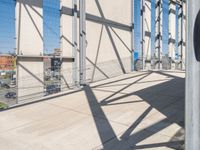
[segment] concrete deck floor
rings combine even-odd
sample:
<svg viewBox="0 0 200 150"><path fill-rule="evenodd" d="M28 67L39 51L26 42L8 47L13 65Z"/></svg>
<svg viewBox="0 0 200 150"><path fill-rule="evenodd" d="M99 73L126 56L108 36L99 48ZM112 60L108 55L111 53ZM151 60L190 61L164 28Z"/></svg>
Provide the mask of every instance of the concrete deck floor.
<svg viewBox="0 0 200 150"><path fill-rule="evenodd" d="M72 94L67 93L63 96L33 104L9 110L0 112L0 149L3 150L98 150L102 149L109 150L158 149L158 150L167 149L179 149L183 143L184 111L184 72L178 71L171 71L167 72L140 72L125 75L99 82L94 83L80 91L70 93Z"/></svg>

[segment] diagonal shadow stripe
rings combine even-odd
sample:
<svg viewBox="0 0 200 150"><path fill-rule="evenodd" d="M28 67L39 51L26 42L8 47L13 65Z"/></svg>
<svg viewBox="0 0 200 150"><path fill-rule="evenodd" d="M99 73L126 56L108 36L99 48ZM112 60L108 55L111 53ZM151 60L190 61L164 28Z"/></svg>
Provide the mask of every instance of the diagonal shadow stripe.
<svg viewBox="0 0 200 150"><path fill-rule="evenodd" d="M122 39L112 27L110 27L110 28L117 37L122 43L129 52L131 53L131 50Z"/></svg>
<svg viewBox="0 0 200 150"><path fill-rule="evenodd" d="M119 142L119 141L116 134L104 112L99 104L95 95L91 88L89 86L85 86L83 89L87 98L89 106L90 106L90 110L91 110L94 121L101 140L102 145L103 143L104 150L109 150L106 143L107 143L112 140L115 140L118 144ZM98 113L100 116L102 117L98 117Z"/></svg>
<svg viewBox="0 0 200 150"><path fill-rule="evenodd" d="M151 144L139 145L135 146L135 149L147 149L151 148L166 147L173 148L175 146L179 146L185 143L183 142L185 141L172 141L170 142L155 143Z"/></svg>
<svg viewBox="0 0 200 150"><path fill-rule="evenodd" d="M110 20L100 17L90 14L86 13L86 20L89 21L100 24L109 26L114 28L118 28L118 29L131 32L132 27L128 25L117 22ZM73 10L70 8L63 6L62 5L61 12L61 16L62 14L72 16L73 14ZM80 17L80 13L81 12L77 11L78 17Z"/></svg>
<svg viewBox="0 0 200 150"><path fill-rule="evenodd" d="M111 42L116 55L121 68L123 73L125 74L126 72L121 59L116 46L114 40L110 31L108 25L105 25L106 29L107 32ZM102 18L105 19L105 16L104 15L101 7L98 0L95 0L97 7L99 11L99 13L100 13Z"/></svg>
<svg viewBox="0 0 200 150"><path fill-rule="evenodd" d="M107 100L110 98L114 96L119 93L128 88L134 84L142 80L151 74L151 72L146 75L135 81L128 85L117 91L111 95L102 100L100 103L103 105L110 103L114 101L115 101L115 99Z"/></svg>
<svg viewBox="0 0 200 150"><path fill-rule="evenodd" d="M127 80L141 76L145 75L148 73L145 73L141 74L134 76L129 77L117 80L116 80L109 82L101 84L95 85L97 86L92 86L92 88L100 88L98 87L102 88L100 87L111 84L122 81Z"/></svg>
<svg viewBox="0 0 200 150"><path fill-rule="evenodd" d="M131 134L137 127L144 119L150 112L153 108L154 107L149 106L137 120L126 130L120 138L123 140L124 140L128 139Z"/></svg>
<svg viewBox="0 0 200 150"><path fill-rule="evenodd" d="M109 76L102 70L94 63L87 57L86 58L88 62L89 62L98 70L107 78L109 78ZM64 36L62 34L61 38L62 38L68 42L71 46L74 46L74 44ZM77 49L78 52L81 52L79 51L81 50Z"/></svg>
<svg viewBox="0 0 200 150"><path fill-rule="evenodd" d="M99 41L98 45L97 52L95 60L95 63L93 64L97 64L99 54L101 42L102 38L103 30L103 26L102 24L100 35ZM93 71L92 76L92 80L91 80L93 83L95 74L96 69L95 65Z"/></svg>
<svg viewBox="0 0 200 150"><path fill-rule="evenodd" d="M25 67L20 63L18 61L18 65L32 76L37 80L44 85L46 84L40 79L36 76L33 74L35 73L33 73Z"/></svg>
<svg viewBox="0 0 200 150"><path fill-rule="evenodd" d="M23 4L25 9L33 24L36 30L42 41L43 41L43 37L41 33L40 32L40 31L35 22L28 9L25 4Z"/></svg>

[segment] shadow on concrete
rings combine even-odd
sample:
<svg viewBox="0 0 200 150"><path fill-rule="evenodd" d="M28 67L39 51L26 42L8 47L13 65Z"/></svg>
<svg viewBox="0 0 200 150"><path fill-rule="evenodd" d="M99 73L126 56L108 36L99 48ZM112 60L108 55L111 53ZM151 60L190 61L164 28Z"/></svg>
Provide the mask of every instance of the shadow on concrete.
<svg viewBox="0 0 200 150"><path fill-rule="evenodd" d="M109 37L111 43L117 58L120 65L121 69L124 75L126 72L126 71L123 64L117 48L113 38L110 30L108 25L105 25L105 28ZM99 12L102 18L105 19L105 17L102 9L100 4L98 0L95 0L95 2L97 6Z"/></svg>
<svg viewBox="0 0 200 150"><path fill-rule="evenodd" d="M40 31L39 27L38 27L36 22L31 14L28 9L26 5L24 3L24 7L27 13L35 28L35 29L37 32L42 41L44 41L43 38L43 36L41 32Z"/></svg>
<svg viewBox="0 0 200 150"><path fill-rule="evenodd" d="M98 133L104 150L117 150L140 149L146 149L153 148L168 147L174 149L184 149L184 93L185 79L162 72L155 72L151 72L145 73L135 76L133 76L93 86L85 86L83 89L87 98ZM123 105L129 103L128 101L122 102L123 99L132 95L136 95L140 97L144 101L150 105L124 132L119 135L116 134L112 126L111 121L107 117L102 107L113 105L119 105L123 107ZM120 81L125 81L134 78L139 78L138 80L125 86L126 88L123 87L121 90L117 91L118 93L128 88L132 85L136 84L147 77L153 73L157 73L170 78L171 80L134 92L126 94L113 98L114 94L116 97L116 93L110 90L111 94L108 99L104 99L103 103L98 101L97 97L95 95L94 91L96 88L100 88L104 86L109 86L109 84L119 84ZM173 124L177 124L182 128L176 133L173 136L169 141L165 142L144 144L139 143L150 137ZM151 112L152 109L156 109L166 117L163 119L140 130L136 132L135 130L138 126L142 124L147 115ZM78 92L82 90L78 90L66 94L53 96L45 99L45 100L49 100L53 98L53 97L57 98L60 96L64 96ZM138 101L130 101L130 103L138 103Z"/></svg>
<svg viewBox="0 0 200 150"><path fill-rule="evenodd" d="M33 73L23 65L19 62L17 64L31 76L41 83L43 85L45 85L43 81L36 75Z"/></svg>
<svg viewBox="0 0 200 150"><path fill-rule="evenodd" d="M95 68L103 75L104 75L107 80L109 77L105 72L98 67L97 62L95 63L87 57L86 56L86 60ZM64 39L67 43L74 47L74 45L69 39L62 35L60 38L60 39ZM77 49L78 52L81 52L79 51L81 50Z"/></svg>
<svg viewBox="0 0 200 150"><path fill-rule="evenodd" d="M111 150L142 149L155 148L164 147L168 147L174 149L184 149L184 91L185 79L181 78L161 72L154 72L160 74L168 77L173 79L166 82L153 86L131 93L124 95L111 99L113 96L134 84L147 77L148 77L152 72L142 76L142 77L136 81L126 86L117 92L112 94L107 98L100 102L96 98L92 88L89 86L84 87L83 91L84 90L87 97L88 101L96 127L100 137L102 144L104 150ZM143 113L125 132L120 135L122 136L117 135L113 129L110 121L109 121L101 107L104 106L113 105L113 103L124 98L131 96L132 95L136 95L140 97L150 105ZM146 144L144 145L138 145L139 143L175 123L179 125L182 129L175 134L171 139L171 140L167 142ZM142 122L146 116L150 113L152 109L155 109L167 117L141 130L134 133L133 132ZM121 105L124 103L120 101L120 103L114 103L114 105ZM99 118L103 119L104 122L100 121Z"/></svg>

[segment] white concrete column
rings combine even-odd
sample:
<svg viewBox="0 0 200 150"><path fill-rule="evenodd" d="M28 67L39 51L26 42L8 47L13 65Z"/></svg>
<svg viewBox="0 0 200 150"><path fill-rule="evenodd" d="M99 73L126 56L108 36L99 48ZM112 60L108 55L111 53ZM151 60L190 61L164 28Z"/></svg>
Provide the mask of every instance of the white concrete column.
<svg viewBox="0 0 200 150"><path fill-rule="evenodd" d="M75 41L76 37L74 33L73 32L73 28L75 31L75 26L76 26L74 21L75 19L75 17L73 17L73 13L72 15L68 15L63 12L67 10L65 9L70 9L72 13L72 8L73 9L76 2L75 0L61 0L60 4L61 10L61 14L60 23L61 29L60 33L61 37L61 45L62 57L68 57L70 58L75 57L76 53L74 52L75 46ZM63 62L62 65L62 80L61 78L62 87L61 85L62 90L66 90L70 88L74 83L75 76L74 67L77 65L70 62Z"/></svg>
<svg viewBox="0 0 200 150"><path fill-rule="evenodd" d="M43 75L43 62L42 60L38 61L39 60L35 57L38 57L43 55L43 19L42 0L33 1L23 0L16 0L16 44L17 50L16 48L16 53L21 56L18 60L17 64L18 72L17 82L18 86L18 90L19 104L22 100L26 99L30 100L33 98L37 98L42 96L43 94L44 89L43 80L44 76Z"/></svg>
<svg viewBox="0 0 200 150"><path fill-rule="evenodd" d="M170 56L173 62L175 61L176 42L175 44L176 34L176 5L174 3L170 3L169 6L169 58ZM172 65L172 68L175 69L175 67L176 66Z"/></svg>
<svg viewBox="0 0 200 150"><path fill-rule="evenodd" d="M151 69L151 64L150 66L151 58L151 33L152 35L151 30L151 2L149 1L145 1L144 6L145 10L144 8L144 34L143 32L144 36L144 57L146 61L146 67L144 68L148 69Z"/></svg>
<svg viewBox="0 0 200 150"><path fill-rule="evenodd" d="M197 17L198 12L199 14L199 21L200 19L200 0L191 0L187 1L187 31L186 58L186 100L185 104L186 110L185 116L186 136L186 140L185 149L188 150L199 150L200 148L200 63L195 57L195 48L194 43L196 43L196 50L199 51L199 47L200 39L199 35L200 35L199 31L200 27L200 23L198 23L198 30L194 31L195 21ZM196 38L194 38L194 33L196 33Z"/></svg>

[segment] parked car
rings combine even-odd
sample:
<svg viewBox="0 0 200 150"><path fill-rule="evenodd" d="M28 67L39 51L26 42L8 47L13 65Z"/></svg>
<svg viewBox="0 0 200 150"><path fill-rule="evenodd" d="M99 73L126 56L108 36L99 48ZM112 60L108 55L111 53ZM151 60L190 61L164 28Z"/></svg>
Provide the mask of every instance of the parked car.
<svg viewBox="0 0 200 150"><path fill-rule="evenodd" d="M9 89L11 87L9 85L5 83L1 83L1 87L4 88Z"/></svg>
<svg viewBox="0 0 200 150"><path fill-rule="evenodd" d="M56 85L50 85L46 87L45 96L56 93L60 92L61 90L60 86Z"/></svg>
<svg viewBox="0 0 200 150"><path fill-rule="evenodd" d="M16 86L16 81L12 80L14 81L11 81L10 86L9 84L10 88L15 88Z"/></svg>
<svg viewBox="0 0 200 150"><path fill-rule="evenodd" d="M5 98L12 99L16 99L17 96L15 92L8 92L5 96Z"/></svg>

